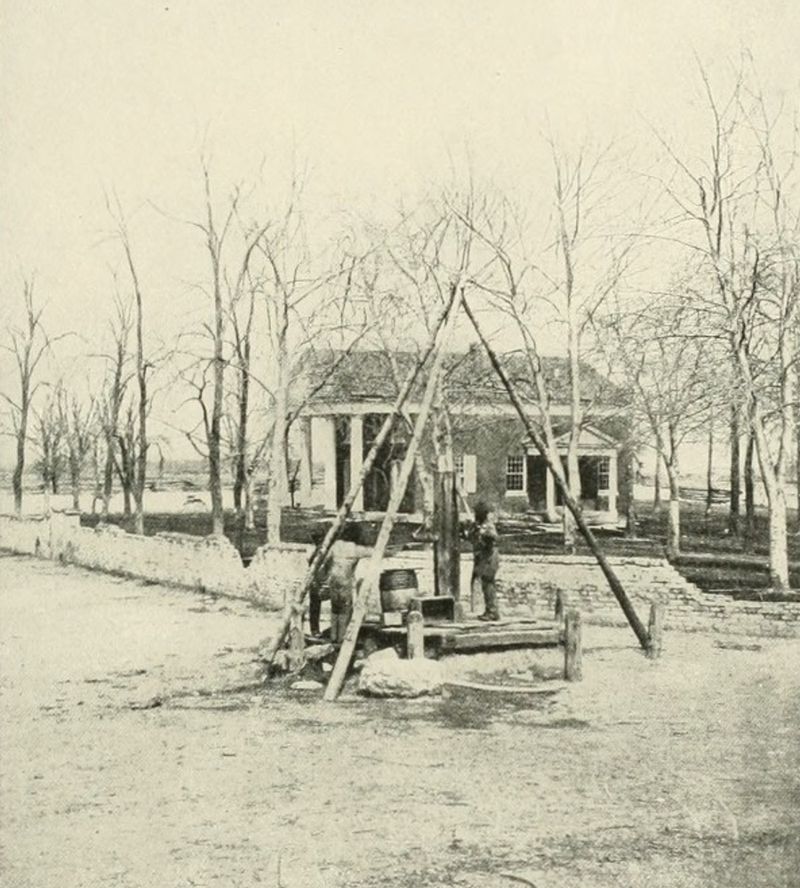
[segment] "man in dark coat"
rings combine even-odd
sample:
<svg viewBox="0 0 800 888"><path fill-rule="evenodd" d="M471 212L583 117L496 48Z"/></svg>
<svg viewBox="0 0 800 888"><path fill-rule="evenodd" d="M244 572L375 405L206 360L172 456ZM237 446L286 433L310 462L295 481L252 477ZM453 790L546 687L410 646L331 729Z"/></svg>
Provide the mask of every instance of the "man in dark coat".
<svg viewBox="0 0 800 888"><path fill-rule="evenodd" d="M477 502L474 511L475 520L469 532L469 536L473 549L473 570L472 579L473 587L480 582L484 600L484 613L477 618L484 621L498 621L499 617L495 579L499 567L498 534L493 519L492 507L483 502Z"/></svg>

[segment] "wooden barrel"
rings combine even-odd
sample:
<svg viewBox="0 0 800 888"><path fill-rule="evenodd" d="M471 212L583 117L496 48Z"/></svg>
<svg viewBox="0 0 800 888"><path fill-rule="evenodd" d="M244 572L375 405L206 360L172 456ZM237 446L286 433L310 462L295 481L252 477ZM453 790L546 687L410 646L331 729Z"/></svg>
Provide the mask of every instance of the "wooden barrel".
<svg viewBox="0 0 800 888"><path fill-rule="evenodd" d="M381 605L383 612L402 611L407 610L411 600L419 595L418 579L415 570L407 568L384 570L380 575L379 582Z"/></svg>

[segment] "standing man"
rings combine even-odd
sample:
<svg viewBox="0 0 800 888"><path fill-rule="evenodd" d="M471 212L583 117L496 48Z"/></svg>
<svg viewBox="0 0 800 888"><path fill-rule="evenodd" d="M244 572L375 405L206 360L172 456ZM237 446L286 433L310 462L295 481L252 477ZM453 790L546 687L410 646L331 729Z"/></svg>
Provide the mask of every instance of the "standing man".
<svg viewBox="0 0 800 888"><path fill-rule="evenodd" d="M476 505L474 511L475 520L469 532L469 536L473 549L473 569L472 580L473 588L480 581L484 600L484 613L477 618L483 621L498 621L499 617L495 579L499 567L498 534L493 519L493 512L491 506L481 500Z"/></svg>
<svg viewBox="0 0 800 888"><path fill-rule="evenodd" d="M370 555L372 550L360 545L361 535L358 526L348 526L343 530L342 537L334 543L325 561L319 570L312 586L309 591L309 627L312 635L319 636L320 630L321 602L326 599L330 600L331 619L330 640L335 643L342 643L351 616L356 579L355 575L358 564L361 559ZM313 536L314 544L318 547L325 535L325 529L319 528Z"/></svg>

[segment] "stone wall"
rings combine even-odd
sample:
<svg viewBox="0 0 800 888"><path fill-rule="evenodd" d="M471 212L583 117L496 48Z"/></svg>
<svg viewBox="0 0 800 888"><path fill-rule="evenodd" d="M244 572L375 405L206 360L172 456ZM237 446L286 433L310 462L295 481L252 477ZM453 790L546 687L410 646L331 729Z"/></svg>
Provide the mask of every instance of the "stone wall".
<svg viewBox="0 0 800 888"><path fill-rule="evenodd" d="M78 514L53 512L49 518L21 518L0 515L0 548L74 564L97 570L249 600L269 609L283 607L285 593L301 581L309 550L307 546L288 544L261 547L256 553L249 568L244 567L237 550L225 537L203 537L173 533L161 533L151 536L131 534L114 525L100 526L94 529L79 526Z"/></svg>
<svg viewBox="0 0 800 888"><path fill-rule="evenodd" d="M92 529L79 526L78 514L53 512L49 518L0 516L0 548L62 561L90 568L249 600L271 610L283 607L285 596L302 583L311 547L294 543L260 547L248 568L244 567L236 549L227 539L166 533L149 536L132 535L113 525ZM643 621L647 620L649 605L654 599L665 603L665 626L676 629L772 637L800 637L800 603L737 601L727 596L706 594L687 581L666 560L640 557L613 557L609 560ZM586 556L534 555L526 556L503 556L498 580L501 608L505 615L532 615L547 619L552 617L557 591L561 591L567 606L579 608L586 622L604 625L625 625L625 619L594 559ZM410 567L416 569L421 595L433 594L432 556L429 552L403 552L386 560L385 567ZM462 557L461 594L463 601L470 602L471 555ZM369 601L368 612L374 615L381 611L377 592ZM356 575L364 572L363 560Z"/></svg>
<svg viewBox="0 0 800 888"><path fill-rule="evenodd" d="M637 557L610 557L609 561L631 599L640 618L646 623L651 602L655 600L665 603L665 628L770 637L800 637L800 603L738 601L728 596L705 593L688 581L664 559ZM557 591L561 591L566 605L580 610L586 622L602 625L626 625L626 620L598 565L592 557L561 555L530 555L526 556L502 556L498 581L499 599L503 615L531 615L545 619L552 618ZM421 552L408 552L394 557L392 566L416 568L422 594L433 594L433 573L430 557ZM467 603L470 599L471 556L463 556L461 566L461 598ZM476 607L483 609L479 593Z"/></svg>

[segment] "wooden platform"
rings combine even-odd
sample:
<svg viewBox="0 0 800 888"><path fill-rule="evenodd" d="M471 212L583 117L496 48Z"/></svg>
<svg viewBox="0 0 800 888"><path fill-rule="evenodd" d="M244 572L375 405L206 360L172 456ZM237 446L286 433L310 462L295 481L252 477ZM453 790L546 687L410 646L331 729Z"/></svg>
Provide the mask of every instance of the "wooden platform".
<svg viewBox="0 0 800 888"><path fill-rule="evenodd" d="M454 622L443 621L426 623L424 630L426 655L436 656L440 654L462 652L472 652L520 647L529 648L554 647L564 644L564 629L554 622L539 621L531 619L515 620L508 619L495 622L470 621ZM377 624L365 623L362 628L363 634L372 636L379 646L405 646L407 634L406 627L384 627Z"/></svg>

